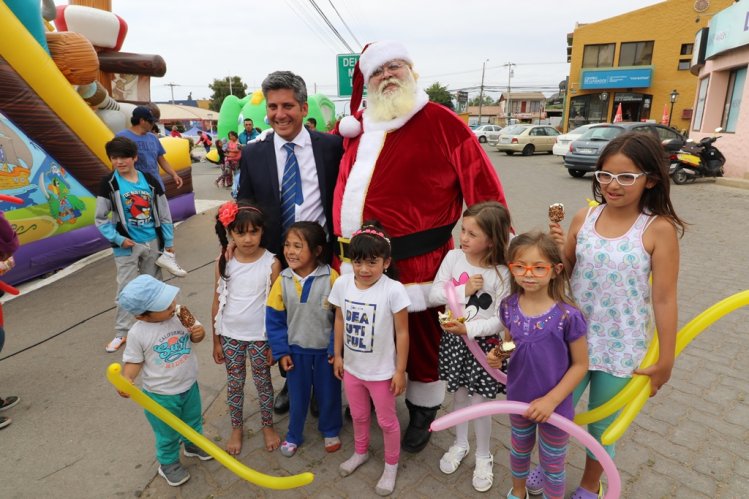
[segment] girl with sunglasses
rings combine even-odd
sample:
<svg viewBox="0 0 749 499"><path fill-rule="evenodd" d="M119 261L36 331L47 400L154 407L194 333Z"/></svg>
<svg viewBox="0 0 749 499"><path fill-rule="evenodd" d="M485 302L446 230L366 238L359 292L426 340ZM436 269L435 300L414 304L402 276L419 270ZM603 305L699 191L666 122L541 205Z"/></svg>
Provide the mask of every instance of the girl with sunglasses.
<svg viewBox="0 0 749 499"><path fill-rule="evenodd" d="M605 147L597 163L593 188L594 197L600 204L593 208L582 209L573 218L567 236L558 223L550 224L551 233L564 255L566 267L571 273L571 292L588 320L589 371L574 393L575 403L590 384L588 408L592 410L610 399L624 387L635 373L651 377L651 397L669 380L674 361L677 318L677 283L679 264L679 236L683 234L684 222L676 215L669 196L668 164L661 144L649 134L633 132L619 135ZM587 499L602 496L603 490L600 481L602 467L589 452L580 486L573 492L572 499ZM648 347L654 324L657 328L660 351L658 361L648 369L637 369ZM617 415L612 415L588 426L589 432L598 440ZM604 446L613 458L615 448ZM652 288L648 281L652 273Z"/></svg>
<svg viewBox="0 0 749 499"><path fill-rule="evenodd" d="M528 483L530 460L538 431L540 470L544 480L541 488L532 492L550 499L563 498L565 491L565 462L569 435L547 422L553 412L572 420L574 413L572 393L587 372L588 364L585 318L575 306L569 292L569 284L559 248L549 235L539 232L521 234L512 240L508 249L509 269L513 276L510 296L502 300L499 307L499 317L505 329L505 341L512 341L517 345L510 358L507 374L507 400L526 402L530 406L524 415L511 415L511 443L510 462L513 486L507 495L508 499L527 498L532 488ZM499 368L504 355L493 349L487 356L488 365Z"/></svg>

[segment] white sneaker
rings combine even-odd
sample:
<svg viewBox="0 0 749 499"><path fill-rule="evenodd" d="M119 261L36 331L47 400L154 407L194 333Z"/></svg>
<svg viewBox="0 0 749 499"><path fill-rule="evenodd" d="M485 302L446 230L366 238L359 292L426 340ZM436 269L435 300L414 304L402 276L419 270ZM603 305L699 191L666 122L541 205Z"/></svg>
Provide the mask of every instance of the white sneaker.
<svg viewBox="0 0 749 499"><path fill-rule="evenodd" d="M440 460L440 470L446 474L451 474L455 472L469 451L469 447L464 448L453 444L442 457Z"/></svg>
<svg viewBox="0 0 749 499"><path fill-rule="evenodd" d="M159 258L155 262L158 266L167 270L172 274L177 277L183 277L187 275L187 271L184 270L177 262L174 253L164 251Z"/></svg>
<svg viewBox="0 0 749 499"><path fill-rule="evenodd" d="M125 337L116 336L105 346L105 351L109 353L113 353L117 351L126 341Z"/></svg>
<svg viewBox="0 0 749 499"><path fill-rule="evenodd" d="M472 482L474 489L480 492L488 491L492 487L493 481L493 455L487 458L476 458L476 465L474 470Z"/></svg>

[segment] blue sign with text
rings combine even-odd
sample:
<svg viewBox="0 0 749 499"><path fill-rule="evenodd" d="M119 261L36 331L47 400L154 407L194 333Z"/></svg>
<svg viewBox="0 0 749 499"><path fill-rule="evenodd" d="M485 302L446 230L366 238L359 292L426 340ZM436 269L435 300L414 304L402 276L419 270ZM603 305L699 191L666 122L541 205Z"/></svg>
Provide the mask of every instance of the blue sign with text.
<svg viewBox="0 0 749 499"><path fill-rule="evenodd" d="M630 69L587 70L583 69L581 77L581 89L600 89L623 88L646 88L651 85L652 75L652 67Z"/></svg>

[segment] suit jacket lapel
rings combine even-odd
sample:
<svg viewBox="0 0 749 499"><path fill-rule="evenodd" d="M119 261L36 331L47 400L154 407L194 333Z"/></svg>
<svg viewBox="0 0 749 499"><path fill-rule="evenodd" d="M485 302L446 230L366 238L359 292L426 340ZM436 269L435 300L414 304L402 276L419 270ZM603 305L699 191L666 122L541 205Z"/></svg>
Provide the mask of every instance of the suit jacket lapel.
<svg viewBox="0 0 749 499"><path fill-rule="evenodd" d="M265 171L269 178L272 188L273 195L276 202L280 203L280 189L278 177L278 170L275 147L273 138L274 134L270 132L262 143L266 145L264 164Z"/></svg>

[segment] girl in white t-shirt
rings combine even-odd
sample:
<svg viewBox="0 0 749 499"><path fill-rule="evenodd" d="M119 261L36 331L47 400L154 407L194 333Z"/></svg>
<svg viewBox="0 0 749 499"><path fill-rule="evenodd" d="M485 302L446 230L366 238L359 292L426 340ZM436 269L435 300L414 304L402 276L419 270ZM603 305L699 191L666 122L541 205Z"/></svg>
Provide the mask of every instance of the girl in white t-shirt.
<svg viewBox="0 0 749 499"><path fill-rule="evenodd" d="M270 371L272 360L265 329L265 305L271 285L280 273L281 265L274 255L260 245L264 227L263 214L259 209L245 202L230 201L219 207L215 229L222 247L221 255L216 264L217 287L214 295L212 314L214 318L213 355L215 362L225 364L228 380L227 395L232 427L232 432L225 448L229 454L238 455L242 449L244 389L246 377L246 362L250 361L253 380L257 389L266 450L273 451L280 445L280 438L273 426L273 390ZM230 242L234 242L232 255L227 261L226 252Z"/></svg>
<svg viewBox="0 0 749 499"><path fill-rule="evenodd" d="M369 459L370 396L374 404L378 422L383 434L385 467L382 475L374 490L380 495L388 495L393 492L397 475L400 447L400 428L396 413L395 397L403 393L406 386L406 366L408 355L408 320L407 311L410 301L404 286L384 274L391 265L391 250L389 238L378 223L366 223L361 229L355 232L350 240L349 253L354 273L344 274L335 281L328 301L337 308L334 327L334 374L343 381L351 413L354 429L355 453L339 466L341 476L348 476Z"/></svg>

